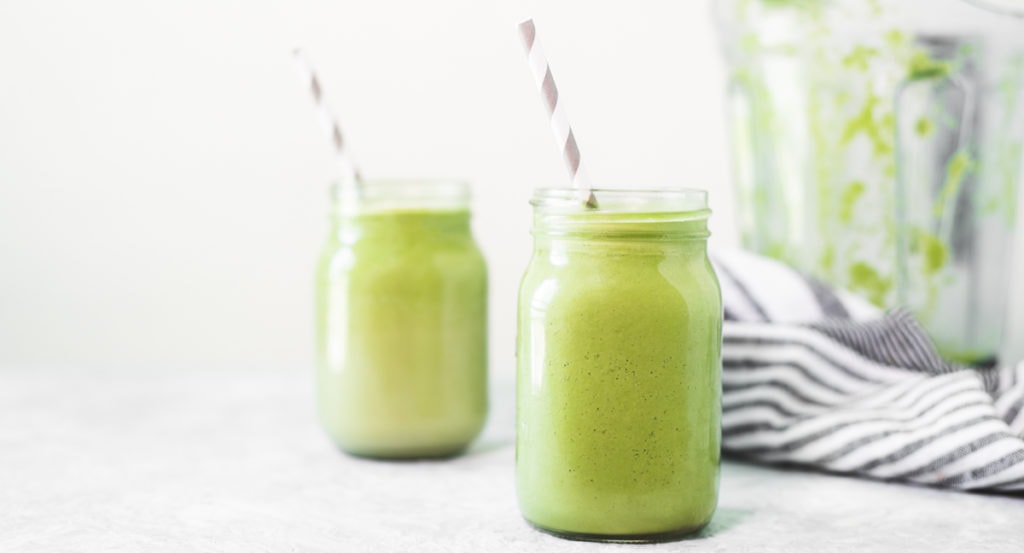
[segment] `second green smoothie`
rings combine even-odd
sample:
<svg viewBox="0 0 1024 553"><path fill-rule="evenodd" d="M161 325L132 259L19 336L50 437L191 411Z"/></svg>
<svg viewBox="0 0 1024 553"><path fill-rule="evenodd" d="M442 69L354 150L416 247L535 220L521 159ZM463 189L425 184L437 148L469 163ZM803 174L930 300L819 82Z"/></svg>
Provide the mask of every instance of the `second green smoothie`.
<svg viewBox="0 0 1024 553"><path fill-rule="evenodd" d="M717 502L721 404L720 361L722 308L719 286L706 254L706 208L703 192L671 190L651 192L598 191L601 208L595 211L576 209L572 191L539 191L535 197L534 254L520 288L518 355L517 484L520 507L527 520L541 529L564 537L609 541L652 541L684 535L700 529L709 521Z"/></svg>
<svg viewBox="0 0 1024 553"><path fill-rule="evenodd" d="M465 186L454 183L374 182L357 205L339 205L318 272L317 293L318 362L317 377L318 414L326 431L341 448L356 455L386 458L439 457L459 452L481 431L487 411L487 280L485 262L470 233Z"/></svg>

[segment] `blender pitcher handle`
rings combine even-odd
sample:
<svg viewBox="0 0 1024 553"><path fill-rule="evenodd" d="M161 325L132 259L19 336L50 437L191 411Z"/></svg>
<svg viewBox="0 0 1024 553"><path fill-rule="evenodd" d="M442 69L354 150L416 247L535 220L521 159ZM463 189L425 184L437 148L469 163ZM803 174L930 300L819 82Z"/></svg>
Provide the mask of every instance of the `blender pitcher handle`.
<svg viewBox="0 0 1024 553"><path fill-rule="evenodd" d="M952 245L955 223L955 217L960 198L965 192L964 180L972 164L971 141L973 133L974 109L974 91L972 85L959 75L949 77L950 84L961 90L963 103L960 113L956 145L952 155L947 161L945 179L940 195L941 203L937 206L938 224L938 235Z"/></svg>
<svg viewBox="0 0 1024 553"><path fill-rule="evenodd" d="M895 201L897 228L897 266L900 298L903 303L911 303L911 295L922 289L932 298L925 303L935 307L939 290L936 277L939 272L950 275L953 269L969 283L978 282L980 269L975 261L976 217L972 204L976 181L972 171L975 162L973 142L978 122L975 115L978 92L970 64L952 69L945 60L936 70L908 76L898 87L895 98L897 175ZM951 37L928 37L923 40L925 47L940 52L939 59L948 58L957 50L960 41ZM978 325L976 310L968 308L963 313L963 327L970 335ZM970 306L979 303L978 289L970 284L958 301ZM921 257L917 262L911 257L914 252ZM939 302L948 307L951 300Z"/></svg>
<svg viewBox="0 0 1024 553"><path fill-rule="evenodd" d="M973 137L975 93L973 84L960 75L943 75L927 77L907 77L898 87L895 100L896 129L897 183L896 206L898 214L897 221L905 231L910 218L907 213L911 202L923 192L908 180L908 166L912 163L927 163L929 159L942 164L941 180L925 183L916 183L917 187L926 186L927 197L931 206L930 220L936 237L945 243L952 245L955 231L957 210L963 196L969 189L963 184L972 165L971 141ZM932 88L940 78L958 92L961 103L959 109L945 112L949 117L945 122L946 128L955 127L956 133L946 153L937 161L934 156L909 155L906 141L901 130L906 116L915 112L908 104L911 91L922 86ZM939 101L932 92L926 98L930 101Z"/></svg>

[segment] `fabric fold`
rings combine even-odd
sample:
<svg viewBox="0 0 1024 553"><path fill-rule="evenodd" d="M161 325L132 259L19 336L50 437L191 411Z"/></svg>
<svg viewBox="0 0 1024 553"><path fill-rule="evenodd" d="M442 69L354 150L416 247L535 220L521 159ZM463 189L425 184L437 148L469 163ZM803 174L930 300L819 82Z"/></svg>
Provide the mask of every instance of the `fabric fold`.
<svg viewBox="0 0 1024 553"><path fill-rule="evenodd" d="M718 252L712 258L722 284L726 320L723 331L723 448L725 452L764 462L796 464L832 472L964 490L1024 492L1024 363L980 370L945 361L909 310L897 309L884 314L864 300L795 271L781 263L744 252Z"/></svg>

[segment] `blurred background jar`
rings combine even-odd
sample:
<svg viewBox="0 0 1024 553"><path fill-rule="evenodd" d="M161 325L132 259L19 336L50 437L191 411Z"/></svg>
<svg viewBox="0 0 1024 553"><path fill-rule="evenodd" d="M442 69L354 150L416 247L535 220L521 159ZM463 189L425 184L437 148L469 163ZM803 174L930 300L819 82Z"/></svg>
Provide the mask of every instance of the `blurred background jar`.
<svg viewBox="0 0 1024 553"><path fill-rule="evenodd" d="M728 106L742 244L862 295L881 307L909 304L947 358L968 363L990 363L1001 351L1024 350L1006 331L1013 257L1024 245L1017 222L1021 196L1021 155L1024 142L1024 22L957 0L728 0L715 3L720 36L728 64Z"/></svg>
<svg viewBox="0 0 1024 553"><path fill-rule="evenodd" d="M340 448L355 455L388 458L442 457L456 454L470 443L483 427L487 410L487 278L485 261L470 232L469 189L464 183L441 181L368 181L356 197L335 199L331 230L317 270L317 403L322 425Z"/></svg>

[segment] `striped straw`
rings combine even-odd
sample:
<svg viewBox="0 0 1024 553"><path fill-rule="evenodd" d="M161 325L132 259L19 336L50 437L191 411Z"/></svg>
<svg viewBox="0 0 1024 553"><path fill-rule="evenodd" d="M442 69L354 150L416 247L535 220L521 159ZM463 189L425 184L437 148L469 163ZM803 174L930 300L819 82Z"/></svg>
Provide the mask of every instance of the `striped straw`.
<svg viewBox="0 0 1024 553"><path fill-rule="evenodd" d="M581 161L579 149L569 122L564 103L559 101L558 91L549 65L537 39L535 26L531 18L519 23L518 29L526 51L531 71L542 96L549 115L551 127L557 144L562 148L562 152L574 186L578 192L579 199L587 208L597 208L597 201Z"/></svg>
<svg viewBox="0 0 1024 553"><path fill-rule="evenodd" d="M359 173L351 159L341 132L340 127L324 96L320 82L312 65L302 49L297 48L293 50L295 68L303 86L308 89L311 94L315 104L320 122L331 140L335 154L339 174L340 184L342 191L357 191L361 180Z"/></svg>

